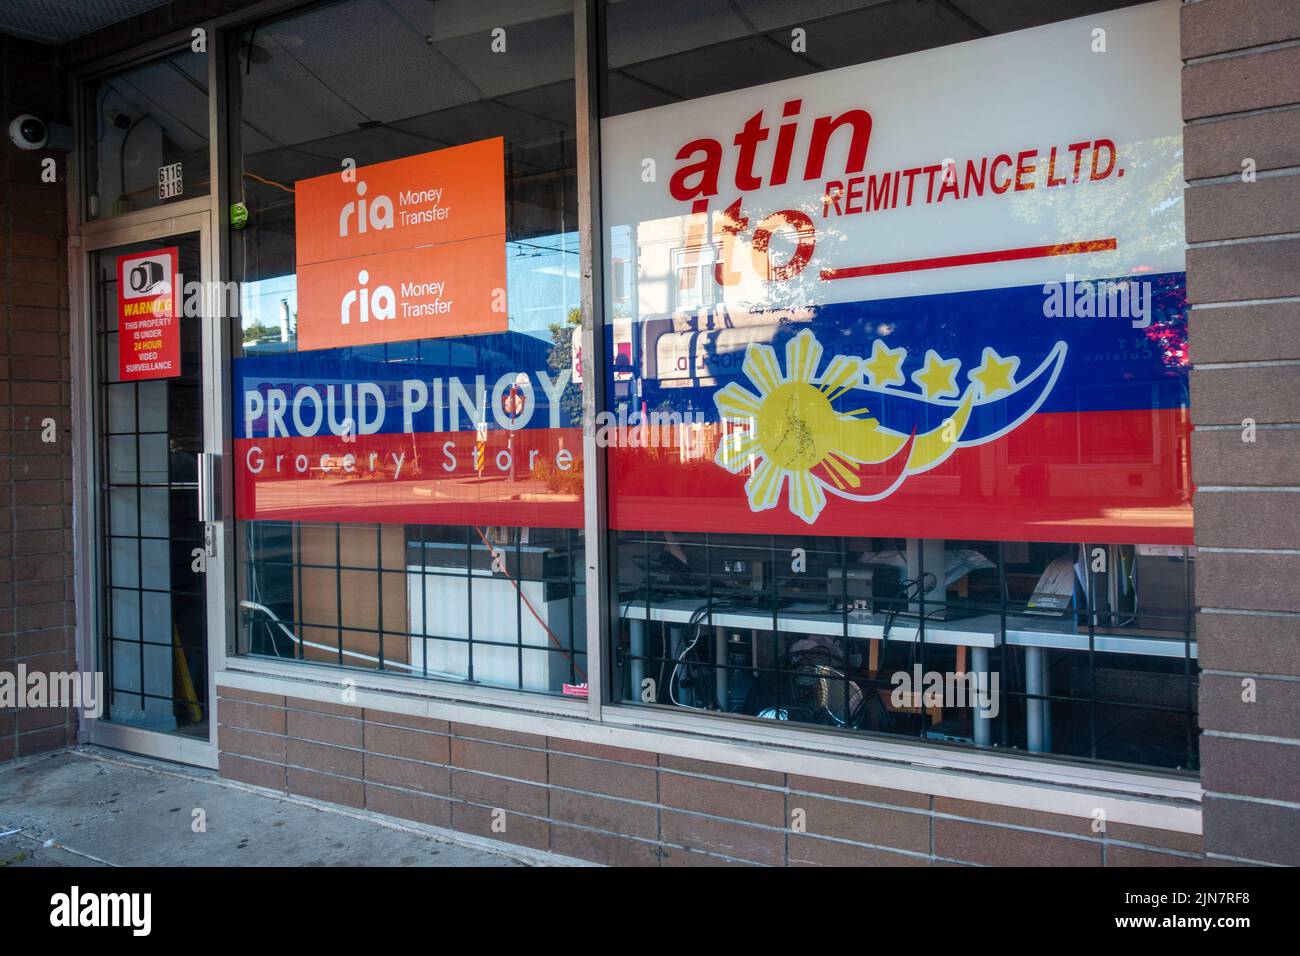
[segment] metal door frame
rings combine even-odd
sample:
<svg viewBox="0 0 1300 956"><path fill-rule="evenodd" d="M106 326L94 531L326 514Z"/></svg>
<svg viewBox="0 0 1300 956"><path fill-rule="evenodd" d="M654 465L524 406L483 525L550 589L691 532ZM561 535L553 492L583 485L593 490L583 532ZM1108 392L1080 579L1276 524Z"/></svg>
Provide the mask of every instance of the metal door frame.
<svg viewBox="0 0 1300 956"><path fill-rule="evenodd" d="M201 281L215 280L214 235L210 200L203 198L160 208L151 221L125 225L113 222L85 229L72 251L73 412L80 427L74 429L75 490L74 555L77 582L78 660L82 670L100 669L101 625L99 610L103 583L100 565L101 504L98 493L103 463L98 459L99 433L93 316L93 283L90 272L92 253L115 246L190 233L199 233ZM81 741L204 767L217 767L215 674L224 667L227 642L227 514L221 509L212 522L216 549L207 559L206 583L208 736L206 740L128 726L81 714ZM202 323L202 361L203 449L210 454L223 455L226 418L223 320L205 308ZM217 501L224 510L230 496L221 493L223 466L214 471L218 484Z"/></svg>

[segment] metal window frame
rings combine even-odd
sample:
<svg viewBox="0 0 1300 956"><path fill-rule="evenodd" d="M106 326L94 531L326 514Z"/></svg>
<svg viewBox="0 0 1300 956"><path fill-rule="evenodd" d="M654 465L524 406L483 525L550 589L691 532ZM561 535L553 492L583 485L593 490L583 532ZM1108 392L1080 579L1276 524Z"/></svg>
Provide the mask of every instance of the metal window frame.
<svg viewBox="0 0 1300 956"><path fill-rule="evenodd" d="M68 75L66 91L78 138L70 157L66 181L72 409L79 422L92 424L97 420L92 288L87 279L91 253L120 244L176 233L198 232L205 281L221 280L226 273L224 224L216 212L221 206L220 170L224 169L217 124L223 106L219 81L225 49L214 22L209 19L128 50L77 67ZM208 102L209 194L114 216L86 219L86 166L82 152L87 84L133 65L186 49L196 28L206 30ZM221 453L220 498L224 511L215 522L221 543L206 572L208 738L204 740L129 727L78 714L81 739L152 756L208 767L217 767L217 675L225 669L232 616L225 600L232 577L231 532L230 416L228 412L229 356L224 327L218 317L206 317L203 341L203 448ZM98 606L102 585L98 556L99 527L97 437L92 426L74 433L74 600L77 611L76 642L78 666L93 666L97 659L101 633Z"/></svg>
<svg viewBox="0 0 1300 956"><path fill-rule="evenodd" d="M575 107L584 371L583 405L585 606L589 697L588 701L405 677L342 670L334 681L317 665L274 662L235 654L237 601L224 600L224 641L209 635L212 718L215 729L218 684L326 700L346 679L366 705L401 712L452 713L487 724L533 732L569 733L583 739L841 779L880 783L885 775L898 787L915 777L917 792L967 793L969 798L1032 808L1041 790L1091 806L1118 800L1137 811L1110 814L1157 827L1166 819L1171 829L1199 833L1201 788L1197 779L1155 771L1116 769L1058 759L968 750L912 741L738 722L719 715L671 714L611 702L608 685L610 642L618 607L615 576L611 574L606 454L595 442L594 414L605 407L604 350L608 340L604 304L605 279L601 192L600 109L603 4L598 0L574 0ZM80 67L68 79L77 127L84 123L80 93L86 81L189 43L193 28L206 28L209 58L210 189L208 197L86 222L81 164L74 152L68 176L69 260L72 294L74 410L86 399L89 365L79 326L88 317L81 270L83 237L128 226L156 223L186 212L210 212L212 280L229 281L228 225L234 94L229 85L235 32L255 22L309 8L313 0L263 0L240 10L196 23L161 38ZM212 438L224 452L222 473L224 588L226 598L239 595L232 493L229 336L219 327L219 358L210 393L222 427ZM74 453L74 481L82 499L76 506L78 548L83 556L92 530L85 436L79 435ZM78 608L93 607L95 583L79 572L75 583ZM85 654L85 613L80 616L78 652Z"/></svg>
<svg viewBox="0 0 1300 956"><path fill-rule="evenodd" d="M615 575L610 574L610 543L606 452L596 441L596 415L606 407L604 364L606 341L600 139L599 84L601 30L599 26L599 0L574 0L576 121L578 133L578 212L580 244L582 317L584 508L584 558L586 566L586 603L589 718L599 722L610 698L607 677L614 614L618 606Z"/></svg>
<svg viewBox="0 0 1300 956"><path fill-rule="evenodd" d="M115 223L83 234L72 258L71 275L78 291L71 304L73 327L74 412L86 426L78 431L74 453L74 487L81 500L74 502L75 592L78 610L77 651L80 665L97 663L102 642L104 578L100 555L102 509L98 492L102 462L98 457L99 433L98 382L95 373L98 332L91 326L93 285L85 281L93 253L128 243L176 234L199 234L201 267L209 276L213 270L213 233L209 211L204 207L181 213L177 206L164 207L170 214L154 220L123 225ZM215 703L218 672L225 667L224 643L218 623L222 617L223 573L228 552L223 547L209 559L203 582L207 631L205 635L208 733L206 739L145 729L79 714L81 736L90 742L211 768L217 765ZM211 351L210 337L201 356L204 396L203 447L212 448L212 433L218 426L207 410L208 382L222 358ZM215 322L208 320L204 333L210 336Z"/></svg>

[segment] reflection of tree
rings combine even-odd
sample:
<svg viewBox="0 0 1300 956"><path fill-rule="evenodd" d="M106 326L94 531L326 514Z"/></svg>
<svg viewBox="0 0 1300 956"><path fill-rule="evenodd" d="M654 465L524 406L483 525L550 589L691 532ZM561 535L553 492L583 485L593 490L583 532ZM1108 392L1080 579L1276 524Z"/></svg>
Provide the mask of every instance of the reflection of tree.
<svg viewBox="0 0 1300 956"><path fill-rule="evenodd" d="M534 477L543 482L550 493L576 497L582 493L583 483L582 455L575 455L571 468L561 470L550 458L540 458L534 471Z"/></svg>
<svg viewBox="0 0 1300 956"><path fill-rule="evenodd" d="M841 257L835 255L834 250L847 241L847 237L835 225L835 217L823 218L822 196L813 200L805 200L792 207L808 216L816 230L816 246L812 260L799 274L785 281L765 281L763 285L764 297L761 301L743 300L734 303L735 308L747 312L788 311L794 312L815 307L825 296L825 284L820 278L820 263L841 261ZM750 254L753 232L766 217L778 210L744 208L748 223L737 238L733 253L733 265L744 273L753 270ZM788 260L793 249L794 228L783 228L774 237L770 254L774 263L779 265ZM778 324L789 324L794 318L787 315L779 317Z"/></svg>
<svg viewBox="0 0 1300 956"><path fill-rule="evenodd" d="M1063 193L1055 202L1046 202L1031 192L1013 200L1012 215L1020 221L1041 224L1039 236L1043 243L1122 237L1115 252L1089 254L1089 261L1128 263L1126 275L1142 279L1157 271L1184 242L1183 215L1183 177L1181 136L1171 136L1117 145L1116 168L1109 178L1096 182L1087 181L1087 161L1081 171L1082 182L1052 189ZM1186 326L1187 304L1184 286L1175 302L1166 301L1164 313L1143 334L1160 351L1164 366L1177 369L1187 365ZM1167 301L1172 284L1162 279L1152 287L1153 301L1163 293ZM1127 182L1121 185L1117 175L1121 169ZM1132 187L1135 178L1145 185Z"/></svg>
<svg viewBox="0 0 1300 956"><path fill-rule="evenodd" d="M244 327L242 331L242 340L245 345L256 344L271 341L279 342L281 337L281 331L278 325L273 327L262 324L258 322L254 322Z"/></svg>
<svg viewBox="0 0 1300 956"><path fill-rule="evenodd" d="M1188 303L1185 283L1180 284L1176 291L1170 288L1175 284L1171 278L1165 277L1158 282L1153 293L1153 301L1160 292L1174 292L1177 298L1169 302L1163 318L1157 321L1153 318L1152 324L1144 330L1145 337L1159 350L1162 362L1166 368L1183 369L1190 365L1187 346L1187 319Z"/></svg>
<svg viewBox="0 0 1300 956"><path fill-rule="evenodd" d="M576 307L568 312L565 323L553 323L549 325L552 344L547 354L547 363L553 382L559 374L572 368L572 339L573 329L581 325L582 318L581 309ZM571 381L566 386L560 399L561 423L576 423L582 421L582 400L580 387Z"/></svg>
<svg viewBox="0 0 1300 956"><path fill-rule="evenodd" d="M1050 188L1045 185L1047 157L1040 157L1040 176L1033 191L988 199L1011 203L1010 214L1015 220L1037 226L1037 243L1026 237L1025 244L1049 244L1121 236L1120 248L1116 252L1088 254L1088 272L1115 262L1116 277L1143 277L1163 268L1183 246L1181 136L1173 136L1117 145L1116 168L1106 180L1089 181L1090 155L1085 151L1079 182ZM827 292L820 275L820 263L864 261L860 250L845 250L849 238L837 225L837 216L823 217L822 197L813 197L795 206L810 218L817 228L817 244L812 263L798 275L785 282L763 282L761 295L728 302L730 309L757 313L793 310L794 314L773 316L773 325L785 325L797 320L800 310L815 309ZM1165 316L1147 331L1148 337L1158 340L1168 366L1185 364L1185 308L1166 309ZM749 255L754 228L775 210L744 206L747 223L737 242L732 261L750 270ZM957 347L961 329L943 327L945 323L928 320L932 348ZM1057 156L1056 175L1072 175L1073 163L1069 152ZM785 243L773 256L779 263L789 257ZM1122 169L1127 182L1119 183L1118 170ZM1062 262L1060 281L1066 280L1066 268ZM1128 264L1127 272L1120 272L1119 262ZM787 228L783 237L788 240L794 233Z"/></svg>
<svg viewBox="0 0 1300 956"><path fill-rule="evenodd" d="M1044 179L1037 182L1035 190L1012 196L1011 213L1019 221L1040 225L1039 238L1043 244L1122 236L1120 247L1113 253L1092 253L1088 258L1103 263L1114 261L1130 263L1129 274L1137 275L1153 271L1157 262L1167 261L1170 253L1181 249L1184 243L1182 143L1179 135L1117 145L1116 168L1108 178L1095 182L1088 181L1088 159L1080 170L1081 182L1047 189ZM1072 174L1072 164L1058 155L1057 175ZM1146 185L1134 188L1134 178L1140 179ZM1051 201L1044 201L1043 191L1051 195ZM1122 169L1126 182L1121 182L1118 174ZM1045 157L1039 169L1047 169Z"/></svg>

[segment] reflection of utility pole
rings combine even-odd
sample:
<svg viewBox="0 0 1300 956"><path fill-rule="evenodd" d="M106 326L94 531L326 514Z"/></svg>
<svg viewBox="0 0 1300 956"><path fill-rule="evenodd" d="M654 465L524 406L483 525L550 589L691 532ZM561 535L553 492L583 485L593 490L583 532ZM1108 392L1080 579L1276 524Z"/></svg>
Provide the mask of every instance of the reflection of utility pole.
<svg viewBox="0 0 1300 956"><path fill-rule="evenodd" d="M515 423L517 418L519 391L516 385L512 384L509 392L510 400L510 412L511 428L507 442L507 451L510 462L510 479L513 484L515 480L515 459L513 447L513 439Z"/></svg>
<svg viewBox="0 0 1300 956"><path fill-rule="evenodd" d="M289 305L287 299L283 298L280 301L280 341L287 344L290 340L290 314Z"/></svg>
<svg viewBox="0 0 1300 956"><path fill-rule="evenodd" d="M517 375L508 392L503 402L505 409L509 415L511 424L507 438L507 450L510 460L510 479L512 483L516 478L516 465L513 444L513 437L519 416L524 406L526 393L525 389L529 383L526 373L521 372Z"/></svg>
<svg viewBox="0 0 1300 956"><path fill-rule="evenodd" d="M644 340L647 331L641 321L639 302L639 277L641 266L638 233L638 227L634 222L629 229L629 263L628 267L629 295L628 325L630 333L632 354L631 358L634 375L634 394L640 398L645 370L642 363L647 344ZM615 327L612 314L610 330L611 336Z"/></svg>

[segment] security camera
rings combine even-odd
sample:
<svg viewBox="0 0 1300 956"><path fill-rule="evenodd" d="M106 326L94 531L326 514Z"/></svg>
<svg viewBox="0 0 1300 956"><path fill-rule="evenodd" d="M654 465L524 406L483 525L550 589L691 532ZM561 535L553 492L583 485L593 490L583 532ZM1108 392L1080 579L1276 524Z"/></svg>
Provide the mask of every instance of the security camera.
<svg viewBox="0 0 1300 956"><path fill-rule="evenodd" d="M75 137L73 128L69 125L56 122L47 122L32 114L22 114L13 119L8 129L10 139L20 149L32 151L42 149L67 152L74 149Z"/></svg>
<svg viewBox="0 0 1300 956"><path fill-rule="evenodd" d="M19 148L25 150L38 150L46 145L49 135L49 131L46 123L38 117L32 114L21 114L12 120L8 128L9 136L12 142Z"/></svg>

